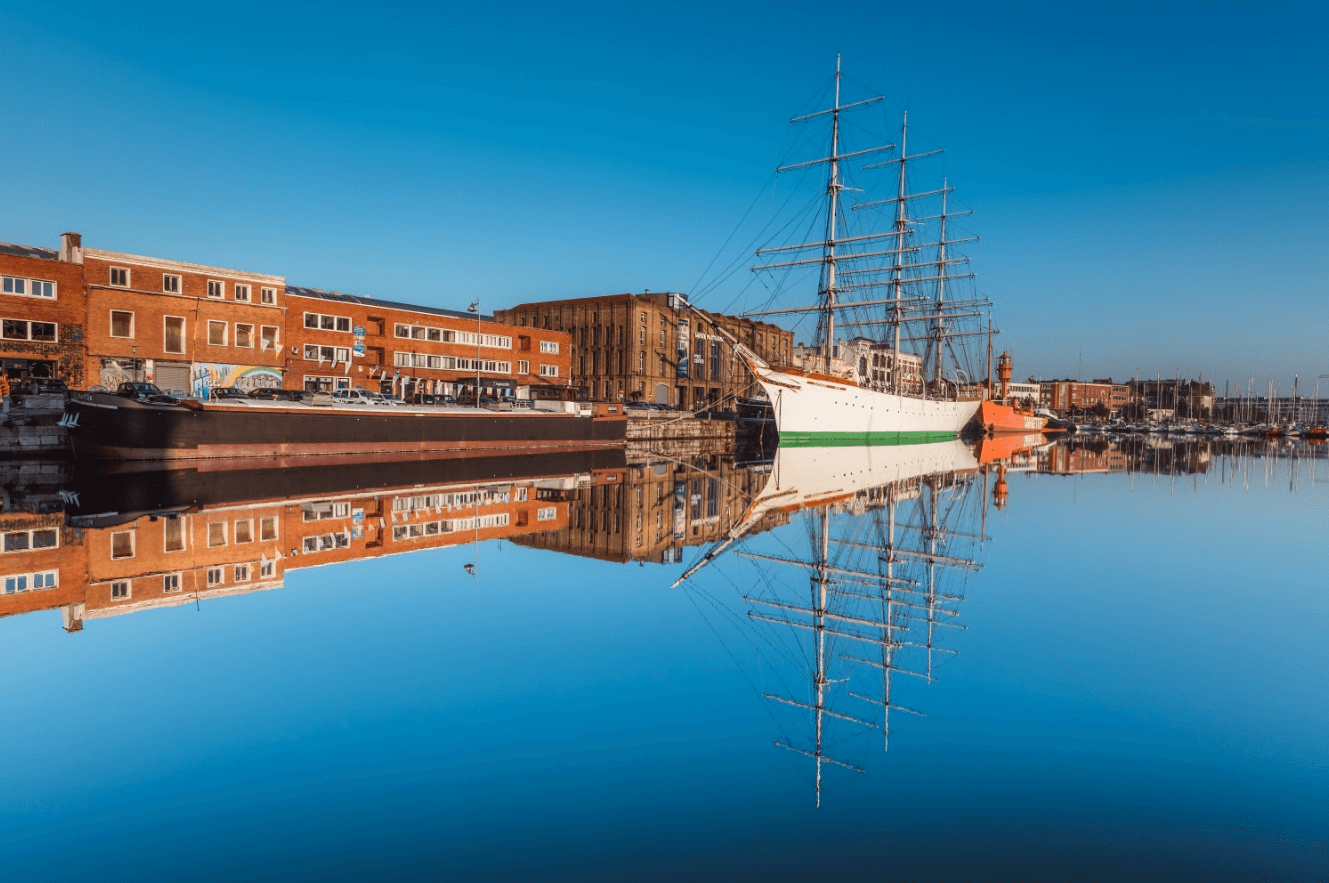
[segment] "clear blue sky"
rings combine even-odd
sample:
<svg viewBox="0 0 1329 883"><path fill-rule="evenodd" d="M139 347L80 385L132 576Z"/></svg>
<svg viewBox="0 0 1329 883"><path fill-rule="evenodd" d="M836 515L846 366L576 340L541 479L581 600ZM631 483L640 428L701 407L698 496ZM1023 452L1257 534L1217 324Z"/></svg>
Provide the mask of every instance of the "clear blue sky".
<svg viewBox="0 0 1329 883"><path fill-rule="evenodd" d="M5 135L0 141L0 239L54 246L60 231L79 230L89 245L283 274L290 282L456 307L478 296L487 309L535 299L693 287L791 140L787 118L819 90L840 51L848 74L883 93L892 109L908 109L915 131L948 148L947 172L973 210L981 288L993 298L1020 376L1196 374L1232 379L1329 373L1329 279L1323 257L1329 224L1328 14L1323 4L835 4L515 5L206 5L32 4L3 6Z"/></svg>

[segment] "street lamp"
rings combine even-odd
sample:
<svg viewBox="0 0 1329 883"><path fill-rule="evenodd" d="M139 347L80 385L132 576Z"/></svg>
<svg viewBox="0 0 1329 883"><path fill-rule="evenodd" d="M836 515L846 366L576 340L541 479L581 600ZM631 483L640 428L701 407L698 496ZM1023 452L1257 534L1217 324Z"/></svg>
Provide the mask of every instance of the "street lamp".
<svg viewBox="0 0 1329 883"><path fill-rule="evenodd" d="M477 323L476 341L477 353L475 365L476 374L475 391L475 405L477 409L481 407L480 376L481 334L481 318L479 308L481 299L477 299L468 306L468 312L472 312L476 313Z"/></svg>

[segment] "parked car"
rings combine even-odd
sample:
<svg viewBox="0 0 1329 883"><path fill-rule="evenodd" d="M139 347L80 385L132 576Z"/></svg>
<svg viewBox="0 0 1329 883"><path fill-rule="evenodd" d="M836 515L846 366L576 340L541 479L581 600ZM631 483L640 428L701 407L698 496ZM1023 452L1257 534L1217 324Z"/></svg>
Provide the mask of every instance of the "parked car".
<svg viewBox="0 0 1329 883"><path fill-rule="evenodd" d="M68 391L68 386L64 381L54 378L42 378L32 377L21 381L13 386L12 390L13 394L32 395L63 394Z"/></svg>
<svg viewBox="0 0 1329 883"><path fill-rule="evenodd" d="M331 393L333 399L339 403L361 405L367 405L376 404L380 394L363 389L358 388L338 390Z"/></svg>
<svg viewBox="0 0 1329 883"><path fill-rule="evenodd" d="M308 390L300 389L289 389L267 387L251 390L248 394L249 398L272 401L305 402L309 401L314 394Z"/></svg>
<svg viewBox="0 0 1329 883"><path fill-rule="evenodd" d="M379 393L378 396L378 403L383 405L392 406L406 406L407 403L401 399L393 395Z"/></svg>
<svg viewBox="0 0 1329 883"><path fill-rule="evenodd" d="M139 401L153 401L168 400L172 398L167 395L158 387L154 384L146 382L123 382L117 387L115 394L123 397L135 399Z"/></svg>
<svg viewBox="0 0 1329 883"><path fill-rule="evenodd" d="M456 400L453 396L445 394L434 394L420 393L413 396L410 400L412 404L431 406L448 406L456 404Z"/></svg>
<svg viewBox="0 0 1329 883"><path fill-rule="evenodd" d="M233 387L223 387L221 388L214 388L209 391L209 398L218 401L248 399L249 395L246 391Z"/></svg>

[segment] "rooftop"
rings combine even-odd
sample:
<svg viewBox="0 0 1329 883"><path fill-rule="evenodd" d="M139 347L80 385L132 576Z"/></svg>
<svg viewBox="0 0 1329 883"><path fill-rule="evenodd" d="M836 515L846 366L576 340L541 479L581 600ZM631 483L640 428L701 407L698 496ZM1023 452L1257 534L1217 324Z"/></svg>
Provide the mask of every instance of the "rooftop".
<svg viewBox="0 0 1329 883"><path fill-rule="evenodd" d="M463 319L473 321L477 317L474 313L371 298L307 287L286 285L287 297L296 296L343 303L353 304ZM481 315L480 320L494 322L494 316Z"/></svg>
<svg viewBox="0 0 1329 883"><path fill-rule="evenodd" d="M4 242L0 242L0 254L54 261L58 259L58 250Z"/></svg>

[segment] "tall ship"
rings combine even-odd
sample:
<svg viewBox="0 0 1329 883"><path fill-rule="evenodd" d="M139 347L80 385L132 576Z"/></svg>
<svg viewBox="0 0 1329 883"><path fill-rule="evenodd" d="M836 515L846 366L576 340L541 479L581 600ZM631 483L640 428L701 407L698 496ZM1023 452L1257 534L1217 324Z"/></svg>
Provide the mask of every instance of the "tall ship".
<svg viewBox="0 0 1329 883"><path fill-rule="evenodd" d="M948 205L953 189L945 178L929 179L926 162L943 152L930 147L911 154L907 113L900 127L898 145L871 140L862 146L850 140L871 136L877 125L857 118L882 108L882 95L851 101L842 100L840 63L838 57L830 107L794 117L790 123L818 127L804 139L825 146L821 155L779 166L776 179L790 175L796 178L783 205L796 206L794 217L774 223L779 236L755 251L760 263L750 268L770 293L764 308L743 313L751 317L774 317L799 323L815 319L814 343L793 366L773 365L739 344L736 350L769 397L782 445L860 445L954 440L975 416L982 398L978 360L971 357L963 344L988 332L978 327L992 304L974 291L968 258L959 249L978 237L957 234L952 221L970 213ZM799 188L816 190L810 199L800 199ZM803 303L784 306L790 297Z"/></svg>

